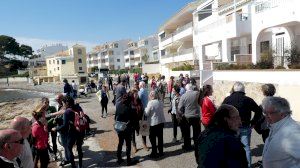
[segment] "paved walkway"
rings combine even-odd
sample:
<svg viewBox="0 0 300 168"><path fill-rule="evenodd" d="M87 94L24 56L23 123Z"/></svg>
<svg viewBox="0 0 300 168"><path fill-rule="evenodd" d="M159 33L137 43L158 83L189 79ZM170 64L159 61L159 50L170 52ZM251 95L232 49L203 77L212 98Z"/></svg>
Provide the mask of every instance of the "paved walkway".
<svg viewBox="0 0 300 168"><path fill-rule="evenodd" d="M80 104L93 121L91 127L95 129L96 131L95 137L90 137L84 141L83 149L84 155L84 159L83 164L85 168L106 167L120 167L116 162L117 161L116 152L118 142L118 138L113 128L114 118L114 114L115 108L110 100L108 110L108 118L101 118L100 110L100 105L96 98L94 94L90 94L88 98L83 98L79 99ZM156 160L152 160L147 156L152 151L144 151L142 148L141 136L136 137L138 150L137 154L132 154L132 157L139 160L139 163L135 166L131 167L143 167L147 168L166 167L179 167L192 168L197 167L194 157L194 153L192 151L188 152L184 152L181 148L182 144L178 142L179 143L172 143L172 129L171 116L167 113L167 109L170 104L165 104L165 115L166 121L164 131L164 148L165 156ZM252 161L254 163L261 159L261 152L263 147L261 137L253 131L251 146L253 156ZM178 127L178 139L182 136L179 128ZM125 160L125 144L123 147L123 155ZM148 138L147 140L148 146L151 146ZM126 161L125 163L120 166L126 166ZM64 167L70 167L69 165Z"/></svg>

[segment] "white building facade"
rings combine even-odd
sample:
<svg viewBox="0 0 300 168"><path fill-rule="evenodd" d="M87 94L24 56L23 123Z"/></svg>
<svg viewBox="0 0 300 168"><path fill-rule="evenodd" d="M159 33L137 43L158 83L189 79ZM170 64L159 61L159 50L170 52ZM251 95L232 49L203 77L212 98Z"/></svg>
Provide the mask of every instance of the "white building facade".
<svg viewBox="0 0 300 168"><path fill-rule="evenodd" d="M204 84L211 76L209 72L212 68L212 63L245 61L245 63L252 63L256 64L260 61L263 54L271 54L273 58L275 66L283 66L287 67L286 51L290 50L292 43L299 47L300 41L299 37L300 28L299 26L300 16L296 9L297 4L299 5L300 1L294 0L206 0L201 3L193 13L194 21L194 46L196 54L199 58L200 78Z"/></svg>
<svg viewBox="0 0 300 168"><path fill-rule="evenodd" d="M94 49L94 51L90 52L87 57L87 62L88 72L92 72L91 71L92 68L105 69L113 70L124 69L125 67L125 62L124 55L123 51L127 48L127 45L130 40L120 40L118 41L112 42L97 46Z"/></svg>
<svg viewBox="0 0 300 168"><path fill-rule="evenodd" d="M125 67L126 69L137 68L141 68L145 63L150 62L157 61L158 59L158 53L153 51L158 49L154 47L158 45L157 35L152 35L139 40L140 41L134 42L132 41L128 43L128 47L125 51L124 49Z"/></svg>
<svg viewBox="0 0 300 168"><path fill-rule="evenodd" d="M46 61L45 57L48 56L49 56L62 51L68 50L68 46L65 46L61 44L55 44L51 45L46 45L37 50L37 55L39 55L39 58L30 59L29 62L29 66L42 66L46 65Z"/></svg>
<svg viewBox="0 0 300 168"><path fill-rule="evenodd" d="M172 69L173 68L181 66L185 64L193 65L198 70L198 58L194 51L193 30L194 30L193 17L193 12L196 8L199 1L195 2L192 2L188 4L172 17L163 25L159 29L158 39L159 43L159 55L161 67L161 73L166 76L170 76Z"/></svg>

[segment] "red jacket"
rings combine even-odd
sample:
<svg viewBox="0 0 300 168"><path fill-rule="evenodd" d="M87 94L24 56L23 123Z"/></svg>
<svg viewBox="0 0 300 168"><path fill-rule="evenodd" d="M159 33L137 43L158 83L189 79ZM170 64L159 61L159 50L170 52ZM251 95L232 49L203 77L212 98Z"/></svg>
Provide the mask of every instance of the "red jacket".
<svg viewBox="0 0 300 168"><path fill-rule="evenodd" d="M34 122L36 123L33 123L32 128L32 135L34 139L34 144L32 145L38 149L46 149L48 146L48 133L45 129L44 125L37 123L39 122Z"/></svg>
<svg viewBox="0 0 300 168"><path fill-rule="evenodd" d="M168 93L172 93L173 89L174 81L170 80L169 80L167 85L167 89Z"/></svg>
<svg viewBox="0 0 300 168"><path fill-rule="evenodd" d="M215 113L216 109L213 103L209 97L207 96L205 97L204 97L201 108L202 110L202 123L204 126L208 126L210 123L212 118Z"/></svg>

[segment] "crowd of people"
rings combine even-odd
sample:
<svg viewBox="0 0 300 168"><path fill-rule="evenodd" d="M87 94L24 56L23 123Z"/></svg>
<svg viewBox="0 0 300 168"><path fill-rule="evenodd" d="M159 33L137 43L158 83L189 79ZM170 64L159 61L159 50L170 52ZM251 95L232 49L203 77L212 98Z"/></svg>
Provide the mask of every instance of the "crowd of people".
<svg viewBox="0 0 300 168"><path fill-rule="evenodd" d="M45 97L41 98L37 106L32 110L32 118L28 119L23 117L17 116L10 122L10 129L0 130L0 167L11 168L35 168L39 167L43 168L47 168L51 158L58 161L57 150L58 132L60 136L59 140L64 149L64 157L61 161L60 166L71 164L71 168L82 167L82 163L83 155L82 148L84 136L89 133L89 118L83 111L79 104L69 95L58 94L56 97L57 107L49 105L49 99ZM76 145L78 153L78 165L75 164L73 151L72 148ZM79 119L85 119L84 124L80 125L75 123ZM51 146L49 142L50 138L49 133L51 136ZM77 128L84 128L81 130Z"/></svg>
<svg viewBox="0 0 300 168"><path fill-rule="evenodd" d="M107 107L110 97L109 90L113 90L113 102L115 106L115 121L114 128L118 136L117 157L117 163L121 165L124 161L122 157L122 147L125 141L127 158L126 162L128 166L136 164L138 161L131 157L131 152L137 153L137 143L136 139L140 134L145 152L150 150L146 143L149 138L151 145L150 158L155 159L165 156L164 151L164 126L166 121L164 111L164 105L169 104L168 112L171 116L173 127L173 136L172 143L181 142L183 151L194 151L194 156L199 168L251 168L251 135L253 129L261 135L264 143L261 165L265 168L300 167L300 125L291 118L291 109L287 100L280 97L274 97L277 88L272 84L262 84L262 93L265 97L260 105L246 95L244 83L234 82L230 95L225 98L220 106L217 106L213 97L213 86L205 85L201 88L197 87L196 80L186 75L180 75L176 81L172 75L167 82L164 76L152 77L150 81L147 74L140 75L136 73L133 76L134 83L130 88L130 76L119 74L117 84L109 76L107 85L102 83L98 86L96 94L102 109L100 117L104 118L108 115ZM64 158L59 165L63 166L70 163L72 167L76 167L74 159L73 146L77 147L79 161L77 166L82 168L82 160L83 156L82 147L84 136L89 133L89 118L76 101L78 88L76 84L68 84L67 80L64 80L64 94L58 94L56 98L59 107L49 106L49 98L42 98L39 104L32 112L32 120L17 116L11 122L10 129L0 130L0 167L17 167L30 168L39 166L43 168L49 166L49 154L57 161L57 135L59 132L64 152ZM181 133L181 139L176 135L179 126ZM84 120L84 125L80 125L79 119ZM49 142L49 133L51 137L51 146ZM193 135L191 139L191 126Z"/></svg>

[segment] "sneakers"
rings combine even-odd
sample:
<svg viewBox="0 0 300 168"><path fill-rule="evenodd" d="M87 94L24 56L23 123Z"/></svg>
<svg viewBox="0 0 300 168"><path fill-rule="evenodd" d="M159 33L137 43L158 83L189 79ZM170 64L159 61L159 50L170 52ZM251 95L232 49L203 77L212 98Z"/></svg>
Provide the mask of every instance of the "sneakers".
<svg viewBox="0 0 300 168"><path fill-rule="evenodd" d="M70 161L63 160L60 164L59 166L64 166L71 163L70 162Z"/></svg>
<svg viewBox="0 0 300 168"><path fill-rule="evenodd" d="M137 164L139 162L136 160L128 159L127 162L127 166L131 166Z"/></svg>

